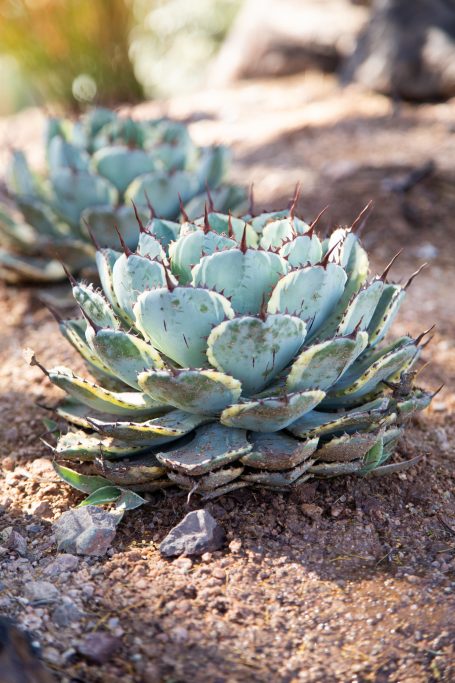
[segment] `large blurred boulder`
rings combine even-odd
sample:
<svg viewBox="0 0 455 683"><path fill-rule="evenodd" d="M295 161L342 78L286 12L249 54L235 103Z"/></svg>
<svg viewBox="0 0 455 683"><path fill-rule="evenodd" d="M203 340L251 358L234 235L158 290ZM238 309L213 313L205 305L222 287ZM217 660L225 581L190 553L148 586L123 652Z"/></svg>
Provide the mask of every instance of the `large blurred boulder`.
<svg viewBox="0 0 455 683"><path fill-rule="evenodd" d="M346 80L355 79L376 90L396 97L413 100L427 100L451 97L455 95L455 0L374 0L370 22L361 35L356 50L348 62L344 75Z"/></svg>
<svg viewBox="0 0 455 683"><path fill-rule="evenodd" d="M368 20L368 11L363 2L352 0L266 0L245 0L244 6L238 15L233 27L212 67L209 80L211 85L223 85L241 78L279 76L296 73L310 69L326 71L335 71L344 59L353 52L358 35Z"/></svg>

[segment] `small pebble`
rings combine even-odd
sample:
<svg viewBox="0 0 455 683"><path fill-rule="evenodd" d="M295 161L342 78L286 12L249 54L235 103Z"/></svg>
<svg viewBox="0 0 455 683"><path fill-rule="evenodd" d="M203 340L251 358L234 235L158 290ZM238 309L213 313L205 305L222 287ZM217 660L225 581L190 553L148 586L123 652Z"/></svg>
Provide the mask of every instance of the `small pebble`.
<svg viewBox="0 0 455 683"><path fill-rule="evenodd" d="M217 579L224 582L226 579L226 572L220 568L215 568L212 573L212 576Z"/></svg>
<svg viewBox="0 0 455 683"><path fill-rule="evenodd" d="M323 510L320 506L314 504L308 503L304 503L300 506L304 515L314 520L318 519L322 516Z"/></svg>
<svg viewBox="0 0 455 683"><path fill-rule="evenodd" d="M224 530L210 514L207 510L202 509L189 512L180 523L170 531L160 545L160 551L163 556L170 557L181 555L191 556L196 555L203 555L207 552L211 552L217 550L222 547L225 541L225 534Z"/></svg>
<svg viewBox="0 0 455 683"><path fill-rule="evenodd" d="M41 518L45 518L52 517L52 513L53 514L51 505L46 501L38 501L31 504L28 509L28 512L33 515Z"/></svg>
<svg viewBox="0 0 455 683"><path fill-rule="evenodd" d="M79 562L79 558L77 556L69 554L60 554L48 565L44 568L44 573L50 576L57 576L64 572L70 572L74 570L78 567Z"/></svg>
<svg viewBox="0 0 455 683"><path fill-rule="evenodd" d="M52 614L52 621L57 625L61 627L65 627L80 620L84 615L74 603L69 599L64 597L61 605L56 608Z"/></svg>
<svg viewBox="0 0 455 683"><path fill-rule="evenodd" d="M55 602L60 596L59 590L51 583L47 581L31 581L24 586L24 595L30 602L34 603L45 604Z"/></svg>
<svg viewBox="0 0 455 683"><path fill-rule="evenodd" d="M104 664L109 661L118 650L121 643L120 639L107 633L99 631L88 634L81 643L77 647L78 652L86 659L97 664Z"/></svg>
<svg viewBox="0 0 455 683"><path fill-rule="evenodd" d="M6 527L0 534L0 542L3 547L16 552L22 556L26 555L27 551L27 542L25 538L12 527Z"/></svg>
<svg viewBox="0 0 455 683"><path fill-rule="evenodd" d="M173 565L180 569L184 571L187 571L191 569L193 565L193 562L191 558L187 557L180 557L176 559L175 559L173 563Z"/></svg>

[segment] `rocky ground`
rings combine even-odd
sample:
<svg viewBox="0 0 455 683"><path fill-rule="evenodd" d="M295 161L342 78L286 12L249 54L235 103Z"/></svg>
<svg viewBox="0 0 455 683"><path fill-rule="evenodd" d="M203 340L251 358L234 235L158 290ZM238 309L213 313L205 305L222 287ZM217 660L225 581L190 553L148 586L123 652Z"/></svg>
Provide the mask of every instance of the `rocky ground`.
<svg viewBox="0 0 455 683"><path fill-rule="evenodd" d="M418 378L425 387L445 385L428 410L411 423L395 458L423 456L412 470L385 478L351 478L308 484L290 495L242 490L205 506L227 531L226 547L197 559L163 560L157 547L170 529L198 502L175 494L153 495L148 505L127 514L106 557L87 558L57 553L51 523L80 498L55 478L48 450L40 439L46 431L42 419L50 415L41 405L53 405L60 395L38 371L25 365L20 349L31 346L45 365L66 364L80 368L80 362L59 336L51 316L39 303L37 290L1 287L0 292L1 345L0 354L0 609L31 632L57 682L230 683L244 682L317 683L375 682L426 683L454 680L455 586L454 408L455 404L455 225L455 102L420 106L393 106L388 99L352 88L341 92L330 79L298 77L274 82L256 82L223 91L139 107L137 115L159 112L190 120L194 136L202 142L225 141L234 147L233 177L242 182L254 181L257 207L277 207L291 195L296 181L302 181L301 213L310 220L327 204L331 205L322 222L324 228L351 221L370 198L376 203L363 240L372 253L372 271L380 270L401 246L405 249L392 274L397 279L410 275L423 260L430 264L413 285L393 332L416 334L436 322L436 335L422 356L429 364ZM0 139L26 144L38 162L41 116L34 111L0 122ZM400 191L428 161L435 165L425 178L407 191Z"/></svg>

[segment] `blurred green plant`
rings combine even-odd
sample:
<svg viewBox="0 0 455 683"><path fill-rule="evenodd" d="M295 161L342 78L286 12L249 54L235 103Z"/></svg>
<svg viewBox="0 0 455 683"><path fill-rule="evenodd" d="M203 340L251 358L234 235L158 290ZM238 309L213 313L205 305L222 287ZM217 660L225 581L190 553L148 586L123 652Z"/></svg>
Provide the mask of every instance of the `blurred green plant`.
<svg viewBox="0 0 455 683"><path fill-rule="evenodd" d="M45 174L34 174L23 152L14 149L7 171L4 189L0 184L0 278L12 283L27 281L45 283L58 281L66 276L60 261L64 261L71 272L89 275L96 256L91 241L112 249L124 244L128 250L137 247L140 230L145 230L150 213L161 220L166 241L173 239L173 230L167 226L169 220L202 214L207 203L223 211L246 210L246 194L242 188L223 183L229 161L229 149L218 145L196 147L185 124L162 118L137 121L105 108L95 108L76 121L53 117L48 120L46 136L47 168ZM117 233L117 225L122 233L122 240Z"/></svg>
<svg viewBox="0 0 455 683"><path fill-rule="evenodd" d="M19 105L28 101L57 103L76 110L87 102L110 106L122 102L135 102L145 94L149 97L166 96L194 89L203 83L206 66L223 41L242 0L121 0L0 0L0 54L15 59L6 91L11 91L12 80L15 92L7 92L7 100ZM18 66L25 85L16 77Z"/></svg>
<svg viewBox="0 0 455 683"><path fill-rule="evenodd" d="M33 88L35 100L57 102L73 108L78 108L78 103L92 101L103 104L140 99L143 93L142 88L135 76L133 66L129 57L130 33L134 20L131 0L0 0L0 51L14 57L23 75Z"/></svg>
<svg viewBox="0 0 455 683"><path fill-rule="evenodd" d="M138 20L131 37L131 55L134 62L137 76L148 96L169 96L177 93L188 92L197 88L203 83L207 66L220 47L243 1L240 0L156 0L152 3L148 0L135 0L134 5L135 13Z"/></svg>

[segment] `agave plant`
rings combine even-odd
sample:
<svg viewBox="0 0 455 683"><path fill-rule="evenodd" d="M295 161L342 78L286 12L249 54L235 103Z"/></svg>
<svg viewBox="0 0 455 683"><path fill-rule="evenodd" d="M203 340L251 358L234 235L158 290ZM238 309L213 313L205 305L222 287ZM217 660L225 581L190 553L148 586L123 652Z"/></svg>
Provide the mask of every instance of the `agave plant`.
<svg viewBox="0 0 455 683"><path fill-rule="evenodd" d="M213 199L221 210L240 208L245 199L244 191L235 186L221 185L228 164L228 150L220 146L201 148L195 147L184 124L162 119L139 121L120 117L109 109L96 109L75 123L55 118L49 120L46 134L47 175L40 178L31 173L23 152L14 150L6 181L6 188L0 195L0 276L11 283L23 280L46 282L62 279L64 272L58 260L63 260L72 272L78 273L94 264L95 250L89 239L88 227L103 246L112 247L117 241L114 224L119 226L129 247L134 250L137 245L137 232L132 202L136 204L141 219L146 221L151 210L164 220L174 220L180 215L180 203L186 204L186 213L196 215L203 211L206 189L211 190Z"/></svg>
<svg viewBox="0 0 455 683"><path fill-rule="evenodd" d="M248 485L282 491L297 487L310 478L350 474L387 473L414 463L388 463L407 418L428 405L432 396L411 385L424 334L414 339L407 335L385 344L383 340L415 275L404 286L387 281L388 271L368 281L368 258L356 234L356 225L337 229L323 241L311 225L298 218L292 209L241 218L210 211L203 218L175 223L153 220L141 233L134 253L123 241L123 253L99 248L96 257L103 292L73 279L73 294L84 317L59 321L61 331L83 357L96 380L84 378L61 366L46 372L51 382L68 394L56 411L72 425L54 447L60 476L75 487L90 494L86 502L95 503L117 500L130 507L144 502L139 493L176 485L208 499ZM81 474L67 465L69 461L89 461L96 474Z"/></svg>

